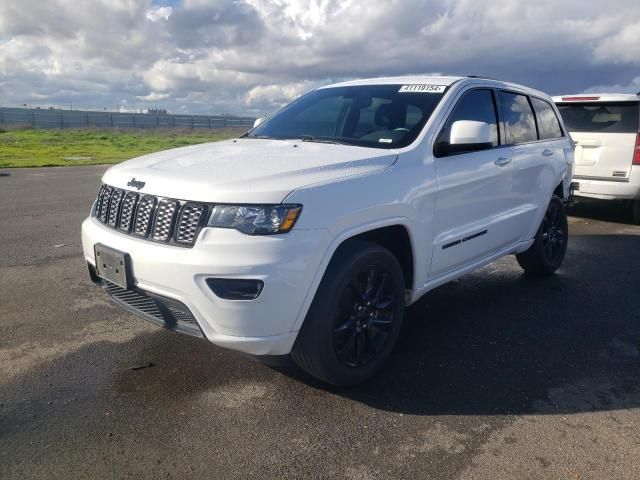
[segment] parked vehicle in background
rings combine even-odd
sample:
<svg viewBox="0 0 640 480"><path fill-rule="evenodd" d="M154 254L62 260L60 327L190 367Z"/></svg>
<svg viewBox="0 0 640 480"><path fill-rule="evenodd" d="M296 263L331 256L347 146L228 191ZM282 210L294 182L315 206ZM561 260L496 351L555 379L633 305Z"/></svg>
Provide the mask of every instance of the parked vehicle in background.
<svg viewBox="0 0 640 480"><path fill-rule="evenodd" d="M640 99L638 95L626 94L583 94L558 96L553 98L576 145L575 156L575 195L606 200L623 200L631 203L634 221L640 225Z"/></svg>
<svg viewBox="0 0 640 480"><path fill-rule="evenodd" d="M321 380L338 385L352 385L371 377L389 357L400 331L405 308L432 289L511 253L527 273L545 275L553 273L563 262L568 242L567 219L563 202L568 201L573 170L573 145L549 96L522 86L483 78L415 76L352 81L320 88L300 97L238 139L154 153L110 168L105 174L96 201L82 228L82 243L91 278L105 288L117 304L148 320L181 332L203 337L218 345L255 355L291 355L301 368Z"/></svg>

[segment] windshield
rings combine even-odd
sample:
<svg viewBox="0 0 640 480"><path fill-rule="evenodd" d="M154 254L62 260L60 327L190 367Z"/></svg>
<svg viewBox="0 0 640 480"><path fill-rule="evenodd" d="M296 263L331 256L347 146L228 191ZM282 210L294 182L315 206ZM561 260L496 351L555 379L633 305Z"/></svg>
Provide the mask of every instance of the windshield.
<svg viewBox="0 0 640 480"><path fill-rule="evenodd" d="M627 102L611 103L601 103L563 104L558 104L558 108L563 119L565 125L570 132L591 132L614 133L638 133L638 128L639 110L638 103Z"/></svg>
<svg viewBox="0 0 640 480"><path fill-rule="evenodd" d="M409 145L418 135L446 90L446 86L432 85L365 85L319 89L304 95L287 106L244 136L248 138L299 139L306 141L313 141L354 145L377 148L397 148Z"/></svg>

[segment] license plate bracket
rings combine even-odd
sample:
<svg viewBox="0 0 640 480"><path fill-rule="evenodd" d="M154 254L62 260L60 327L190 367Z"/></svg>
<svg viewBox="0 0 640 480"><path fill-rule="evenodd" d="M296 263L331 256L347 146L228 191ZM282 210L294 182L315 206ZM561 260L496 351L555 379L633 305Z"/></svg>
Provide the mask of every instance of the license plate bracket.
<svg viewBox="0 0 640 480"><path fill-rule="evenodd" d="M131 263L130 256L126 253L110 248L97 243L94 247L96 266L96 274L101 278L117 285L128 290L132 285L131 274Z"/></svg>

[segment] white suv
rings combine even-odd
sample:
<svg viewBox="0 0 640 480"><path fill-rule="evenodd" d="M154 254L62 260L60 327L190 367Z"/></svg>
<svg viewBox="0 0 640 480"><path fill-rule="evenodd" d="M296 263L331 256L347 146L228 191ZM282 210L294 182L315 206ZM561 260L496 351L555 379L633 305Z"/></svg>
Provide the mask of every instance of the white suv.
<svg viewBox="0 0 640 480"><path fill-rule="evenodd" d="M554 97L553 98L576 145L574 182L576 196L588 197L608 200L624 200L632 203L634 221L640 225L640 99L638 95L624 94L584 94Z"/></svg>
<svg viewBox="0 0 640 480"><path fill-rule="evenodd" d="M515 254L524 271L549 275L561 265L567 248L567 221L563 201L568 199L573 167L573 145L549 96L511 83L472 77L431 77L419 76L352 81L319 88L299 98L238 139L155 153L112 167L106 173L91 213L82 226L82 243L92 279L103 286L117 304L148 320L172 329L206 338L214 344L259 356L291 354L298 365L317 378L336 385L356 384L371 376L389 356L399 333L405 308L432 289L508 254Z"/></svg>

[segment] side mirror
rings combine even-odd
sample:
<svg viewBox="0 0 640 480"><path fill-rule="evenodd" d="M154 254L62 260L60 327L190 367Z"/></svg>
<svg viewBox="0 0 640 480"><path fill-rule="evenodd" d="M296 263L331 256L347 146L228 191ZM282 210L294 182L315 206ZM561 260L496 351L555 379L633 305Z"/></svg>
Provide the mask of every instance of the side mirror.
<svg viewBox="0 0 640 480"><path fill-rule="evenodd" d="M254 123L253 128L255 128L261 124L262 123L263 123L266 118L267 117L260 117L256 119Z"/></svg>
<svg viewBox="0 0 640 480"><path fill-rule="evenodd" d="M487 149L493 146L492 138L493 138L491 126L485 122L466 120L460 120L453 123L450 129L450 135L448 140L444 139L439 142L436 148L437 155L446 155L454 153L458 153L476 151Z"/></svg>

